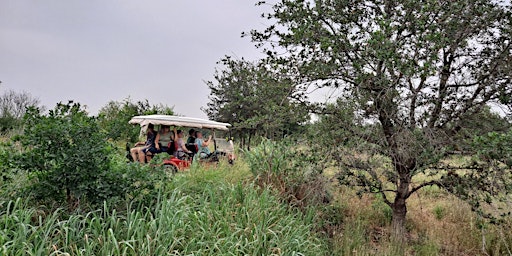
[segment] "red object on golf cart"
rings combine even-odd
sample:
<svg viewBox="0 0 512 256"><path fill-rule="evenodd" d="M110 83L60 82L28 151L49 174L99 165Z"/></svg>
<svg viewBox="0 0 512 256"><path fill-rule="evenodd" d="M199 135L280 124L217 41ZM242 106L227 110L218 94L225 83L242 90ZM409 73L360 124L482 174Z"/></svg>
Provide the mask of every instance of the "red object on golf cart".
<svg viewBox="0 0 512 256"><path fill-rule="evenodd" d="M149 124L158 125L163 125L187 128L210 129L214 130L229 131L230 124L213 121L205 119L165 115L145 115L141 116L134 116L129 122L129 124L140 124L142 131L146 130ZM235 158L233 144L231 140L222 139L214 137L214 152L222 152L219 154L216 153L215 158L218 155L226 155L230 164ZM172 155L163 161L163 166L171 169L175 172L189 168L193 157L188 157L184 159L179 159Z"/></svg>

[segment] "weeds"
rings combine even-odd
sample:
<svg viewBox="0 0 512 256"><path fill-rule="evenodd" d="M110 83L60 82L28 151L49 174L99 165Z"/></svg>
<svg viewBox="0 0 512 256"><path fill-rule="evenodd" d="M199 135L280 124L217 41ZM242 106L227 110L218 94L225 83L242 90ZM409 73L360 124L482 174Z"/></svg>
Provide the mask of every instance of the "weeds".
<svg viewBox="0 0 512 256"><path fill-rule="evenodd" d="M440 205L436 205L433 210L434 215L437 220L440 220L445 216L446 212L445 208L444 207Z"/></svg>
<svg viewBox="0 0 512 256"><path fill-rule="evenodd" d="M293 206L304 209L310 206L317 206L328 202L330 199L326 186L326 179L321 175L324 168L318 165L314 155L309 154L290 141L285 141L278 143L266 140L262 142L259 146L245 153L248 162L249 168L254 176L256 184L263 188L270 188L277 192L281 199Z"/></svg>
<svg viewBox="0 0 512 256"><path fill-rule="evenodd" d="M0 255L272 255L491 255L510 255L512 247L512 222L510 218L499 225L490 225L479 220L467 205L435 186L428 187L411 199L407 243L398 245L388 239L391 217L389 208L378 195L357 196L355 190L324 182L315 184L310 181L322 176L315 166L307 163L308 159L290 151L282 159L279 153L283 148L276 144L270 145L263 151L258 147L238 160L233 167L222 162L215 165L194 165L189 171L176 174L169 180L158 168L124 163L119 159L112 159L112 177L123 177L125 197L105 201L98 207L85 207L70 212L66 207L49 205L38 207L28 199L8 200L14 196L22 195L17 190L27 181L24 172L19 172L5 187L0 197ZM333 197L326 203L323 199L328 188ZM308 197L308 193L319 193L322 197ZM273 159L269 159L269 148L274 152Z"/></svg>

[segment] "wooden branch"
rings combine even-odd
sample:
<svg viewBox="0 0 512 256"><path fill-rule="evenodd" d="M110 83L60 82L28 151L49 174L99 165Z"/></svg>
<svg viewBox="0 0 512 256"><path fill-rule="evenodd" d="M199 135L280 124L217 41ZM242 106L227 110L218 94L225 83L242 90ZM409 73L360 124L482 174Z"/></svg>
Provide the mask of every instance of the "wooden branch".
<svg viewBox="0 0 512 256"><path fill-rule="evenodd" d="M418 185L420 186L414 187L407 193L406 198L406 199L408 198L414 193L420 189L427 186L438 185L436 186L442 187L442 184L438 181L430 181L425 183Z"/></svg>

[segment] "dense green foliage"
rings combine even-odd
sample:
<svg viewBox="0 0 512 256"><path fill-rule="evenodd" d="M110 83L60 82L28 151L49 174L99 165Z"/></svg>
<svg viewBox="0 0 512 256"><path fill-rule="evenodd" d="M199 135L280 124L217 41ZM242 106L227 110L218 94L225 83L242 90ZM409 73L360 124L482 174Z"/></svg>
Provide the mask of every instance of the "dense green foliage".
<svg viewBox="0 0 512 256"><path fill-rule="evenodd" d="M28 192L38 200L50 200L63 205L67 203L68 208L73 209L87 202L97 205L105 200L111 200L115 198L123 198L130 192L135 194L146 186L152 187L154 184L144 184L145 180L152 179L140 168L125 167L119 168L113 158L116 153L100 128L95 118L90 116L81 108L80 104L70 102L66 104L59 104L46 115L40 113L38 109L34 108L29 109L25 117L25 128L23 133L15 139L20 142L21 150L15 155L6 155L8 165L4 164L2 168L27 172L29 177ZM134 188L135 182L142 183L138 185L139 189Z"/></svg>
<svg viewBox="0 0 512 256"><path fill-rule="evenodd" d="M321 156L313 154L305 148L297 147L296 143L289 140L285 140L281 142L274 142L269 140L265 140L256 147L245 153L246 158L256 183L262 187L274 189L287 203L300 208L311 206L317 206L329 202L330 197L326 189L326 182L325 178L322 174L325 165L322 161Z"/></svg>
<svg viewBox="0 0 512 256"><path fill-rule="evenodd" d="M205 171L201 166L194 164L190 173L171 175L157 162L146 165L127 163L108 140L95 117L88 116L80 104L70 102L66 104L59 104L45 115L36 108L30 108L25 116L25 128L23 133L5 141L0 147L0 166L6 182L0 180L0 255L49 255L54 254L89 255L231 255L235 254L252 255L280 254L287 255L327 255L326 241L315 232L315 213L308 210L298 211L287 206L274 197L272 191L238 179L227 167L220 165ZM241 174L244 180L247 174Z"/></svg>
<svg viewBox="0 0 512 256"><path fill-rule="evenodd" d="M27 130L13 141L3 137L0 146L0 167L4 180L0 180L0 254L11 255L232 255L343 255L362 254L393 255L414 254L419 255L456 254L463 250L469 254L481 252L502 254L506 252L512 238L507 233L510 228L510 219L505 219L498 228L489 227L464 207L446 207L440 203L447 200L448 194L437 187L427 188L421 200L436 202L435 207L425 209L424 214L409 216L420 220L409 224L409 230L415 233L406 245L391 243L384 238L391 220L392 211L381 196L366 197L366 201L355 200L355 191L327 181L328 176L334 178L331 155L321 149L339 150L343 147L324 146L336 143L345 147L343 159L350 159L354 150L369 149L368 144L346 139L349 132L338 127L356 123L370 135L377 126L360 124L349 102L341 100L325 109L333 114L323 116L307 135L316 139L314 144L308 139L272 141L265 140L250 151L242 152L234 165L206 165L194 164L188 172L169 175L158 164L158 160L148 165L126 163L122 154L108 143L104 131L98 127L96 118L88 116L78 103L60 104L46 115L31 108L26 118ZM480 148L472 160L495 171L509 171L511 134L494 132L477 137L473 142ZM97 197L73 194L70 203L62 202L65 197L64 186L59 192L59 199L40 190L49 186L40 178L42 173L58 173L62 176L97 177L95 182L86 179L76 188L84 188L93 184L89 191L96 191ZM460 233L467 237L467 245L447 245L433 234L427 236L418 225L442 225L442 233ZM92 176L78 174L73 170L91 171L80 164L82 160L74 155L86 158L105 160L105 169L96 169ZM379 175L389 168L390 160L382 156L373 160L373 166ZM87 145L102 149L103 156L81 155L82 150L89 152ZM461 213L469 219L462 222L446 221ZM433 215L427 224L424 219L431 211ZM93 137L95 141L88 141L81 136ZM486 194L467 194L480 198ZM64 163L55 154L70 161ZM496 206L508 206L494 200ZM76 138L85 139L85 142L74 142ZM482 250L474 246L482 242ZM461 238L448 241L464 242ZM34 200L33 194L42 200ZM494 183L489 185L507 185Z"/></svg>
<svg viewBox="0 0 512 256"><path fill-rule="evenodd" d="M293 80L285 75L286 70L279 70L277 66L270 66L263 62L253 63L243 60L233 60L229 56L219 62L225 66L221 69L217 69L215 75L215 81L208 81L207 84L211 90L209 106L204 110L211 119L233 124L233 131L241 141L242 145L250 148L251 138L258 136L274 139L278 139L290 134L295 133L300 130L300 125L309 119L305 103L306 97L302 88L294 84Z"/></svg>
<svg viewBox="0 0 512 256"><path fill-rule="evenodd" d="M33 190L38 198L52 198L58 201L68 200L68 204L80 199L96 201L108 198L109 194L99 193L98 187L103 185L100 177L107 174L110 167L109 154L109 145L100 130L94 118L88 116L79 104L71 102L67 104L59 104L46 115L41 114L39 110L34 108L29 110L25 116L25 129L19 139L23 148L23 152L18 160L21 168L30 172L32 178L38 180L34 184Z"/></svg>
<svg viewBox="0 0 512 256"><path fill-rule="evenodd" d="M139 137L140 129L139 127L127 125L129 120L133 117L139 115L159 114L172 115L174 114L173 108L162 104L150 105L148 101L139 101L134 103L129 98L121 102L115 101L110 101L107 105L100 109L98 116L98 120L100 127L106 131L108 138L115 140L123 140L129 142L136 142Z"/></svg>

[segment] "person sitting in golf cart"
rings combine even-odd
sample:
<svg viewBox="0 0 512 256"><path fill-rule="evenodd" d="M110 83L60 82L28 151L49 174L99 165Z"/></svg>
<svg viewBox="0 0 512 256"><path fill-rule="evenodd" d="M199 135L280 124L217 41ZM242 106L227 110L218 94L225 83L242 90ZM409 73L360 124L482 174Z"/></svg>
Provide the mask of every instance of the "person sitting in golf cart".
<svg viewBox="0 0 512 256"><path fill-rule="evenodd" d="M211 153L208 147L210 142L212 138L211 134L206 141L205 139L204 141L203 135L201 131L196 131L195 136L196 140L195 141L197 145L198 149L198 154L200 159L204 159L209 157L211 154Z"/></svg>
<svg viewBox="0 0 512 256"><path fill-rule="evenodd" d="M196 139L196 130L192 128L192 129L189 130L189 138L188 136L186 144L188 145L189 144L194 144Z"/></svg>
<svg viewBox="0 0 512 256"><path fill-rule="evenodd" d="M155 142L155 146L156 147L151 150L150 148L150 152L155 154L157 153L168 152L170 143L174 138L174 134L170 131L170 127L167 125L162 125L160 130L156 137Z"/></svg>
<svg viewBox="0 0 512 256"><path fill-rule="evenodd" d="M184 159L186 156L186 154L192 154L193 152L188 149L187 148L185 143L183 140L184 135L182 130L176 130L176 126L174 129L174 135L176 139L177 147L175 154L175 157L179 159Z"/></svg>
<svg viewBox="0 0 512 256"><path fill-rule="evenodd" d="M187 149L193 152L193 154L199 153L198 152L198 148L196 142L196 130L194 129L190 129L189 131L189 135L187 139L186 146Z"/></svg>
<svg viewBox="0 0 512 256"><path fill-rule="evenodd" d="M148 123L146 142L136 142L135 147L130 149L130 154L133 160L134 161L138 161L142 163L144 163L146 159L145 160L146 153L149 149L155 146L156 132L154 129L154 125L150 123L149 125Z"/></svg>

